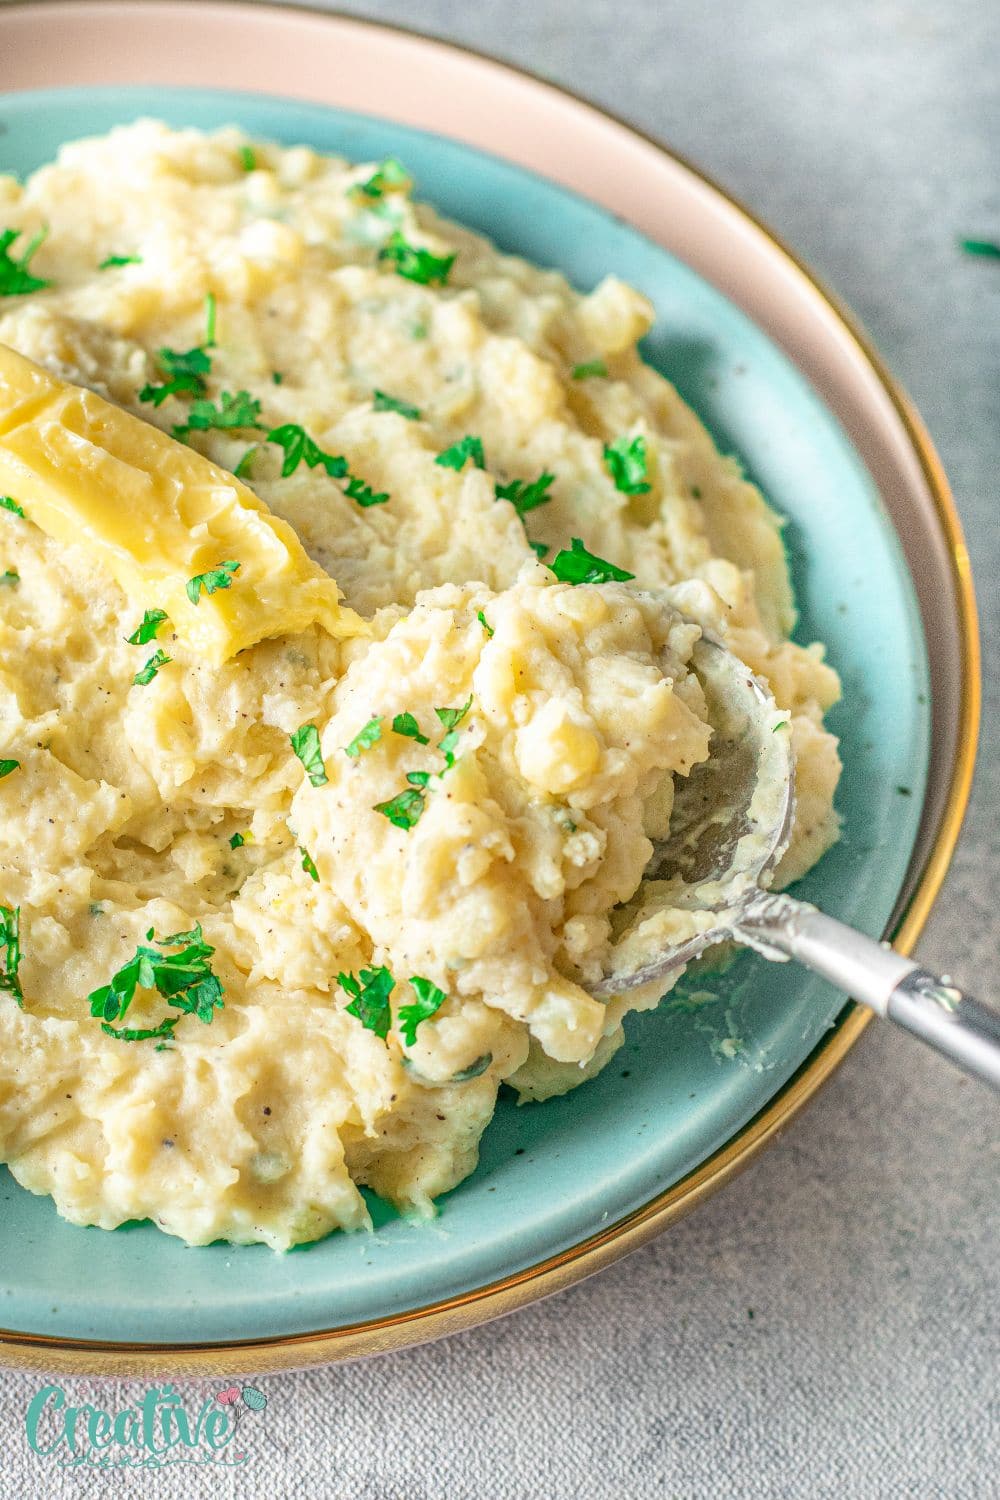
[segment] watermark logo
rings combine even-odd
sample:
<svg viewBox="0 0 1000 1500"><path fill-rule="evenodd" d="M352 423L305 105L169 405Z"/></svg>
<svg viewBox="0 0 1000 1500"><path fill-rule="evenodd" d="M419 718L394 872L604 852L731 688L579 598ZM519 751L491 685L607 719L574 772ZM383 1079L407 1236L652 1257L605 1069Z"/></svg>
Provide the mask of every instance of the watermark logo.
<svg viewBox="0 0 1000 1500"><path fill-rule="evenodd" d="M112 1411L88 1402L73 1405L62 1386L54 1383L43 1386L30 1401L25 1417L27 1442L35 1453L63 1468L86 1466L92 1468L156 1468L174 1464L211 1464L233 1467L244 1465L250 1456L236 1436L246 1416L259 1416L267 1406L267 1396L253 1384L229 1384L212 1397L184 1400L171 1384L148 1387L139 1403Z"/></svg>

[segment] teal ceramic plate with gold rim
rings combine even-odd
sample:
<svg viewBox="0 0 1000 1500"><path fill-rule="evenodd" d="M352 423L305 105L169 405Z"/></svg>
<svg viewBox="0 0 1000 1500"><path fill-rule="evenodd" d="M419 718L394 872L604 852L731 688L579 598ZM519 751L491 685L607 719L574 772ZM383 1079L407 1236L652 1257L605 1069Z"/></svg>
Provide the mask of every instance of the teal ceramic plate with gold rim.
<svg viewBox="0 0 1000 1500"><path fill-rule="evenodd" d="M626 1045L601 1077L564 1098L521 1109L502 1097L475 1174L443 1199L433 1223L408 1222L373 1201L374 1234L339 1234L281 1257L260 1246L189 1249L145 1223L107 1232L64 1224L51 1206L0 1174L0 1326L52 1338L158 1344L234 1342L308 1333L397 1316L494 1283L572 1247L639 1207L704 1162L761 1110L809 1055L843 1006L842 997L800 970L745 956L712 988L718 999L696 1005L671 996L657 1012L628 1019ZM882 933L902 887L917 833L928 764L929 680L920 612L899 541L865 467L835 418L802 375L754 323L682 262L594 205L508 163L434 135L335 109L235 93L116 87L19 94L0 100L0 167L23 174L52 156L61 142L147 114L201 128L235 122L254 135L367 159L398 153L418 179L418 194L508 249L563 271L578 288L590 288L610 269L639 287L655 304L658 320L643 349L648 360L669 377L783 515L800 612L799 640L823 639L843 681L844 697L827 721L841 739L845 770L837 800L844 836L796 891L874 936Z"/></svg>

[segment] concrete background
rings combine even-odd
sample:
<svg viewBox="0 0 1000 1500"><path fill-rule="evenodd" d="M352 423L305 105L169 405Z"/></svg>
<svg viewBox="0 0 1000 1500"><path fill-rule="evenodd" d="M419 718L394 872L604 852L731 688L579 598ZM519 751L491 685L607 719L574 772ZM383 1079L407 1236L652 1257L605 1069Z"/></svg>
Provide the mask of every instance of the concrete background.
<svg viewBox="0 0 1000 1500"><path fill-rule="evenodd" d="M996 1100L908 1040L876 1024L796 1126L743 1177L659 1241L570 1292L470 1334L365 1364L260 1381L270 1400L251 1471L170 1470L105 1478L55 1470L27 1453L22 1416L38 1379L0 1373L0 1497L141 1494L169 1497L257 1493L348 1500L456 1500L466 1496L715 1500L789 1496L789 1500L985 1500L998 1494ZM985 722L977 783L960 851L918 952L929 965L957 970L984 998L1000 999L1000 923L995 898L1000 840L1000 534L1000 265L961 256L957 236L1000 237L1000 6L978 0L714 0L513 0L494 5L446 0L366 0L340 9L438 32L528 66L609 106L692 157L770 222L859 313L925 416L956 490L978 581L985 650ZM137 1399L135 1383L108 1382L97 1399L110 1409ZM94 1394L94 1382L67 1382L72 1399Z"/></svg>

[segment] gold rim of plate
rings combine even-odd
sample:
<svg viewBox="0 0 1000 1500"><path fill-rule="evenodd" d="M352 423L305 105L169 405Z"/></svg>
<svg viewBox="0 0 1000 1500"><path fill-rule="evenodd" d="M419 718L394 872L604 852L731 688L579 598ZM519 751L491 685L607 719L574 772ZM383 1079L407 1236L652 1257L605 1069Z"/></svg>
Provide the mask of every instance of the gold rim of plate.
<svg viewBox="0 0 1000 1500"><path fill-rule="evenodd" d="M748 1123L695 1170L623 1218L577 1244L520 1271L468 1292L385 1318L303 1334L221 1343L151 1344L72 1339L0 1329L0 1360L5 1366L64 1374L198 1377L278 1372L387 1352L470 1328L572 1285L636 1249L688 1213L743 1170L799 1112L839 1066L872 1019L872 1013L849 1001L833 1028L773 1098ZM563 94L641 139L707 186L760 233L793 271L829 307L888 395L917 457L946 541L958 606L962 654L957 750L939 822L907 903L883 936L907 954L921 933L946 874L960 832L971 789L977 746L981 706L979 630L970 562L958 512L941 460L912 401L887 368L859 319L767 225L691 161L624 118L548 78L432 33L304 4L284 4L282 9L320 14L422 39L482 60Z"/></svg>

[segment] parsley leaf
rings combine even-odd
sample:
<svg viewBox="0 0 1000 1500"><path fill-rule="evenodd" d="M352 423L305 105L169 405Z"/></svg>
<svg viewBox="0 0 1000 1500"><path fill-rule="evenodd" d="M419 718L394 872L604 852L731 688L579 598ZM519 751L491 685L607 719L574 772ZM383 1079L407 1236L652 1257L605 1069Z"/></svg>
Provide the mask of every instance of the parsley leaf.
<svg viewBox="0 0 1000 1500"><path fill-rule="evenodd" d="M186 584L186 592L192 604L198 605L202 589L206 595L211 595L220 590L227 589L232 585L232 577L240 568L240 562L233 560L220 562L216 569L192 577Z"/></svg>
<svg viewBox="0 0 1000 1500"><path fill-rule="evenodd" d="M391 261L398 275L422 285L444 285L456 257L455 253L440 257L425 248L412 246L400 231L396 229L378 252L378 262Z"/></svg>
<svg viewBox="0 0 1000 1500"><path fill-rule="evenodd" d="M571 584L611 582L632 580L635 575L589 552L579 538L572 538L571 550L561 550L549 566L558 580Z"/></svg>
<svg viewBox="0 0 1000 1500"><path fill-rule="evenodd" d="M182 439L189 430L226 430L263 427L259 420L261 403L243 389L234 394L226 391L222 392L218 405L212 401L204 398L193 401L185 423L173 425L172 436Z"/></svg>
<svg viewBox="0 0 1000 1500"><path fill-rule="evenodd" d="M205 348L216 347L217 301L214 292L208 292L205 299L206 315L206 325Z"/></svg>
<svg viewBox="0 0 1000 1500"><path fill-rule="evenodd" d="M30 274L28 264L48 233L47 228L34 235L19 259L10 254L10 248L21 236L22 230L8 229L0 233L0 296L24 294L45 288L51 282Z"/></svg>
<svg viewBox="0 0 1000 1500"><path fill-rule="evenodd" d="M271 380L274 385L279 386L283 383L284 378L283 373L277 370L273 370L271 373Z"/></svg>
<svg viewBox="0 0 1000 1500"><path fill-rule="evenodd" d="M236 466L233 470L234 477L241 478L249 477L252 466L253 459L258 450L259 445L255 444L249 447Z"/></svg>
<svg viewBox="0 0 1000 1500"><path fill-rule="evenodd" d="M417 1028L423 1021L432 1017L448 999L447 995L429 980L420 976L412 976L409 981L417 997L416 1003L400 1007L397 1020L400 1031L407 1046L414 1046Z"/></svg>
<svg viewBox="0 0 1000 1500"><path fill-rule="evenodd" d="M429 743L428 737L421 733L416 718L410 712L403 712L394 717L392 723L392 729L395 734L414 739L418 744L425 745Z"/></svg>
<svg viewBox="0 0 1000 1500"><path fill-rule="evenodd" d="M466 703L458 709L436 708L435 712L447 732L439 742L437 748L444 754L446 763L445 770L451 769L455 762L454 750L460 738L457 726L469 711L473 700L471 694Z"/></svg>
<svg viewBox="0 0 1000 1500"><path fill-rule="evenodd" d="M373 810L382 813L394 826L408 831L418 822L425 808L424 792L414 788L402 792L392 799L374 806Z"/></svg>
<svg viewBox="0 0 1000 1500"><path fill-rule="evenodd" d="M404 166L397 158L391 156L384 159L367 180L352 185L348 190L348 196L367 198L374 200L381 199L386 193L407 191L412 185L412 181Z"/></svg>
<svg viewBox="0 0 1000 1500"><path fill-rule="evenodd" d="M234 850L245 845L246 840L244 835L240 832L236 832L229 838L229 847Z"/></svg>
<svg viewBox="0 0 1000 1500"><path fill-rule="evenodd" d="M386 502L391 498L387 492L376 492L360 478L356 476L349 476L345 488L346 494L357 502L363 509Z"/></svg>
<svg viewBox="0 0 1000 1500"><path fill-rule="evenodd" d="M651 487L647 480L647 466L646 443L642 435L637 435L633 438L621 437L611 444L604 446L603 453L606 466L618 491L627 495L636 495L649 492Z"/></svg>
<svg viewBox="0 0 1000 1500"><path fill-rule="evenodd" d="M406 780L413 786L420 788L425 788L429 783L431 773L424 771L411 771L406 774Z"/></svg>
<svg viewBox="0 0 1000 1500"><path fill-rule="evenodd" d="M488 638L492 638L495 632L486 619L484 612L481 610L477 612L477 619L482 626Z"/></svg>
<svg viewBox="0 0 1000 1500"><path fill-rule="evenodd" d="M159 608L145 610L141 623L133 633L126 639L127 643L137 645L147 644L151 641L155 640L160 627L168 618L167 613Z"/></svg>
<svg viewBox="0 0 1000 1500"><path fill-rule="evenodd" d="M324 452L308 435L303 427L297 424L287 423L268 431L266 440L278 444L285 452L281 472L282 477L289 477L302 461L312 468L321 465L332 478L342 478L348 473L348 466L345 458Z"/></svg>
<svg viewBox="0 0 1000 1500"><path fill-rule="evenodd" d="M599 358L594 360L578 364L573 367L572 380L581 380L593 377L607 377L608 372L605 362Z"/></svg>
<svg viewBox="0 0 1000 1500"><path fill-rule="evenodd" d="M132 682L136 685L147 685L154 679L161 667L170 663L172 659L159 648L146 662L142 668L135 675Z"/></svg>
<svg viewBox="0 0 1000 1500"><path fill-rule="evenodd" d="M396 412L408 420L419 420L421 416L420 409L416 406L376 389L373 393L373 410L377 412Z"/></svg>
<svg viewBox="0 0 1000 1500"><path fill-rule="evenodd" d="M486 466L481 438L471 435L465 435L460 441L436 456L434 463L460 472L467 460L471 459L477 468L482 469Z"/></svg>
<svg viewBox="0 0 1000 1500"><path fill-rule="evenodd" d="M101 1019L103 1031L121 1040L132 1041L171 1035L181 1016L168 1017L153 1029L115 1028L108 1023L124 1018L138 988L155 990L183 1014L194 1014L206 1025L214 1019L215 1010L223 1007L223 986L208 962L215 949L204 941L201 927L199 923L189 932L176 934L160 939L153 939L153 928L147 932L146 939L156 941L157 948L139 945L134 956L114 974L110 983L92 992L88 997L92 1016ZM156 951L165 947L180 947L180 952L167 954Z"/></svg>
<svg viewBox="0 0 1000 1500"><path fill-rule="evenodd" d="M11 759L5 758L0 760L0 779L2 779L20 767L21 763L16 759Z"/></svg>
<svg viewBox="0 0 1000 1500"><path fill-rule="evenodd" d="M344 753L352 758L357 758L363 750L371 748L381 737L381 718L377 716L370 719L357 734L344 748Z"/></svg>
<svg viewBox="0 0 1000 1500"><path fill-rule="evenodd" d="M518 478L506 484L496 484L495 489L495 498L499 500L507 500L513 505L519 516L523 516L528 512L551 500L551 496L546 492L554 481L555 475L544 471L536 480L529 482Z"/></svg>
<svg viewBox="0 0 1000 1500"><path fill-rule="evenodd" d="M305 724L295 731L289 736L293 751L301 762L313 786L321 786L329 781L322 755L318 727L313 724Z"/></svg>
<svg viewBox="0 0 1000 1500"><path fill-rule="evenodd" d="M1000 243L986 240L970 239L964 239L960 241L961 248L966 254L988 258L1000 259Z"/></svg>
<svg viewBox="0 0 1000 1500"><path fill-rule="evenodd" d="M535 553L539 560L543 560L547 554L551 549L551 544L547 544L539 541L532 541L529 539L528 544Z"/></svg>
<svg viewBox="0 0 1000 1500"><path fill-rule="evenodd" d="M24 518L25 513L21 505L10 496L4 495L0 495L0 508L5 509L19 517Z"/></svg>
<svg viewBox="0 0 1000 1500"><path fill-rule="evenodd" d="M0 973L0 991L9 992L23 1009L23 995L18 975L18 971L22 956L20 947L19 932L20 906L12 908L0 905L0 948L4 954L4 966Z"/></svg>
<svg viewBox="0 0 1000 1500"><path fill-rule="evenodd" d="M248 145L241 145L238 152L241 165L244 171L249 173L256 169L256 156L252 147Z"/></svg>
<svg viewBox="0 0 1000 1500"><path fill-rule="evenodd" d="M301 866L303 870L313 881L318 882L320 878L316 866L308 852L305 848L299 846L299 850L301 857Z"/></svg>
<svg viewBox="0 0 1000 1500"><path fill-rule="evenodd" d="M473 698L471 694L467 701L459 709L443 708L435 708L435 713L446 730L453 730L468 713L472 705Z"/></svg>
<svg viewBox="0 0 1000 1500"><path fill-rule="evenodd" d="M0 576L0 586L13 588L17 587L20 582L20 576L16 569L6 569Z"/></svg>
<svg viewBox="0 0 1000 1500"><path fill-rule="evenodd" d="M138 255L126 255L110 254L103 261L99 263L98 269L102 270L136 264L142 263L142 257Z"/></svg>
<svg viewBox="0 0 1000 1500"><path fill-rule="evenodd" d="M207 388L205 377L211 371L211 359L204 346L196 346L190 350L182 352L165 347L158 349L156 357L162 371L168 377L166 381L155 385L148 382L139 393L139 402L151 402L158 408L170 396L203 396Z"/></svg>
<svg viewBox="0 0 1000 1500"><path fill-rule="evenodd" d="M359 975L338 973L338 983L344 992L353 997L345 1010L359 1019L363 1027L385 1040L392 1020L389 998L396 984L389 969L383 966L375 969L362 968Z"/></svg>

